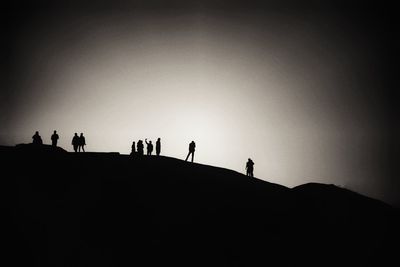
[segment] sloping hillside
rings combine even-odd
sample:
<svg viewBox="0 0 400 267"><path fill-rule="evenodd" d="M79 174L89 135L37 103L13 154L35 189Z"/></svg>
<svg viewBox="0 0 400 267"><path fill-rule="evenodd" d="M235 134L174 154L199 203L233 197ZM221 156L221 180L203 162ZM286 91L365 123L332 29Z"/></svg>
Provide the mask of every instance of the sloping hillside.
<svg viewBox="0 0 400 267"><path fill-rule="evenodd" d="M381 202L331 185L309 184L291 189L282 186L251 178L230 170L197 164L166 157L133 157L116 153L71 153L45 146L37 148L27 145L14 147L0 147L2 166L1 192L4 209L2 230L5 260L12 260L15 266L221 266L296 266L302 264L317 266L352 264L363 266L380 266L389 260L399 246L391 243L399 238L397 229L398 211Z"/></svg>

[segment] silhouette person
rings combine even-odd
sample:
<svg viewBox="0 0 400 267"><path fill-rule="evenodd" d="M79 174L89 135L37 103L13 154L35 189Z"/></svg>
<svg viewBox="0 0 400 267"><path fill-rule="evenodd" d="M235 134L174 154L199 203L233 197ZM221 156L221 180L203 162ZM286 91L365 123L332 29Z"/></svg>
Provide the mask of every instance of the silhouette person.
<svg viewBox="0 0 400 267"><path fill-rule="evenodd" d="M75 152L78 152L79 140L79 135L78 137L77 133L75 133L73 138L72 141L73 148Z"/></svg>
<svg viewBox="0 0 400 267"><path fill-rule="evenodd" d="M159 156L161 151L161 141L159 137L156 142L156 155Z"/></svg>
<svg viewBox="0 0 400 267"><path fill-rule="evenodd" d="M81 148L84 153L85 151L84 146L86 145L85 138L83 135L83 133L81 133L79 137L78 148L79 153L81 150Z"/></svg>
<svg viewBox="0 0 400 267"><path fill-rule="evenodd" d="M254 177L253 173L254 167L254 162L249 158L246 164L246 175L252 177Z"/></svg>
<svg viewBox="0 0 400 267"><path fill-rule="evenodd" d="M140 154L140 156L144 154L144 148L143 141L141 140L139 140L137 144L137 152L139 156Z"/></svg>
<svg viewBox="0 0 400 267"><path fill-rule="evenodd" d="M36 131L34 135L32 136L33 142L32 140L32 144L37 145L42 145L43 143L41 136L40 136L38 131Z"/></svg>
<svg viewBox="0 0 400 267"><path fill-rule="evenodd" d="M54 147L58 146L57 145L57 141L58 143L59 136L56 131L55 129L51 137L52 145Z"/></svg>
<svg viewBox="0 0 400 267"><path fill-rule="evenodd" d="M196 146L194 141L192 141L189 145L189 152L185 160L186 162L191 154L192 158L191 156L191 162L193 162L195 149Z"/></svg>
<svg viewBox="0 0 400 267"><path fill-rule="evenodd" d="M135 142L133 141L131 148L131 155L134 155L136 153Z"/></svg>
<svg viewBox="0 0 400 267"><path fill-rule="evenodd" d="M148 143L146 138L145 141L146 145L147 143L147 155L151 155L153 150L153 145L151 139Z"/></svg>

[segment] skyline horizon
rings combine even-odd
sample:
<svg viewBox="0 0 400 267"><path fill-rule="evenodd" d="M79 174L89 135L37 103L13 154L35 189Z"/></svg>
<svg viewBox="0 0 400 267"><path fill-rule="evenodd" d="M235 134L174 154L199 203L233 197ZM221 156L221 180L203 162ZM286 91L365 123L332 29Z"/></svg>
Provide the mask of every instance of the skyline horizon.
<svg viewBox="0 0 400 267"><path fill-rule="evenodd" d="M200 165L232 171L239 173L252 179L252 178L264 181L269 183L276 184L292 189L296 188L296 187L308 184L318 184L333 185L339 188L345 189L372 199L380 201L388 205L398 208L400 207L400 203L396 202L391 202L385 199L380 198L369 194L364 192L361 192L356 189L332 182L333 183L326 183L311 179L306 182L298 184L290 185L285 184L275 180L274 179L270 180L268 178L255 175L256 176L251 177L247 176L245 170L239 170L234 168L230 168L225 166L215 165L214 163L206 162L202 162L196 161L196 156L194 162L187 162L190 164L192 163ZM57 144L56 148L60 148L69 153L73 154L88 153L117 153L122 156L128 156L132 157L132 159L144 157L162 157L185 161L184 157L179 157L165 154L161 153L159 156L155 154L149 155L145 155L147 154L133 156L131 153L124 153L120 151L110 150L111 151L91 150L79 151L68 150L68 149ZM6 144L0 144L0 146L4 146L15 147L22 145L30 145L40 147L41 145L34 144L31 142L26 143L20 143L12 145ZM54 147L50 143L47 143L43 140L42 146ZM137 139L140 140L145 140L143 139ZM138 143L135 141L136 145ZM147 151L147 148L144 150Z"/></svg>
<svg viewBox="0 0 400 267"><path fill-rule="evenodd" d="M400 203L400 181L396 174L396 107L392 95L394 66L389 55L392 51L391 18L386 5L352 5L348 3L345 7L312 1L297 5L241 1L219 3L177 0L173 3L133 1L113 3L111 9L106 6L64 3L37 5L11 4L2 10L7 22L1 49L3 73L0 94L0 144L30 143L33 132L39 131L46 143L54 129L60 133L59 145L70 151L73 133L85 133L88 150L129 153L132 142L142 137L152 139L162 137L162 153L181 159L186 156L189 142L195 139L197 146L195 160L243 172L247 158L251 157L255 163L255 176L268 178L275 183L292 186L310 181L337 184L391 203ZM376 21L376 11L386 15L383 19Z"/></svg>

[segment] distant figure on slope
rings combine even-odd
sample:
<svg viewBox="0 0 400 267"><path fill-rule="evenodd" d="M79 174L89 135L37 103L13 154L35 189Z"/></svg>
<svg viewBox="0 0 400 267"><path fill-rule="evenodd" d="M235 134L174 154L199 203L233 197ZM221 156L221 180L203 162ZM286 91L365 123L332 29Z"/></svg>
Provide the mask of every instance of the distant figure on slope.
<svg viewBox="0 0 400 267"><path fill-rule="evenodd" d="M75 152L78 152L79 142L79 135L78 137L77 133L75 133L73 138L72 141L73 148Z"/></svg>
<svg viewBox="0 0 400 267"><path fill-rule="evenodd" d="M159 137L156 142L156 155L159 156L161 151L161 141Z"/></svg>
<svg viewBox="0 0 400 267"><path fill-rule="evenodd" d="M36 131L34 135L32 136L33 142L32 140L32 144L37 145L42 145L43 143L41 136L40 136L38 131Z"/></svg>
<svg viewBox="0 0 400 267"><path fill-rule="evenodd" d="M131 148L131 154L132 156L136 153L135 142L133 141Z"/></svg>
<svg viewBox="0 0 400 267"><path fill-rule="evenodd" d="M195 147L196 147L195 143L193 140L189 145L189 152L185 160L186 162L191 154L192 158L191 156L191 162L193 162L194 158Z"/></svg>
<svg viewBox="0 0 400 267"><path fill-rule="evenodd" d="M52 145L54 147L58 146L57 145L57 141L58 143L59 136L56 131L55 129L51 137Z"/></svg>
<svg viewBox="0 0 400 267"><path fill-rule="evenodd" d="M81 148L84 153L85 151L84 146L86 145L85 138L83 135L83 133L81 133L79 137L79 142L78 151L81 152Z"/></svg>
<svg viewBox="0 0 400 267"><path fill-rule="evenodd" d="M153 150L153 145L151 139L148 143L146 138L145 141L146 145L147 143L147 155L151 155Z"/></svg>
<svg viewBox="0 0 400 267"><path fill-rule="evenodd" d="M254 162L249 158L246 164L246 172L247 172L246 174L247 176L254 177L253 173L254 167Z"/></svg>
<svg viewBox="0 0 400 267"><path fill-rule="evenodd" d="M144 148L143 141L141 140L139 140L137 144L137 152L139 156L142 156L144 153Z"/></svg>

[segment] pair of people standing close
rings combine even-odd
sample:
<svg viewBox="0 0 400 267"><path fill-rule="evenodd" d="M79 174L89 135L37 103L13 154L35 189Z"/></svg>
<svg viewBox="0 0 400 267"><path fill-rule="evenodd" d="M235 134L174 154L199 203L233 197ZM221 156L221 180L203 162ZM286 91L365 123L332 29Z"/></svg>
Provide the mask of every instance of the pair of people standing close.
<svg viewBox="0 0 400 267"><path fill-rule="evenodd" d="M75 133L73 138L72 140L72 144L75 152L81 152L81 149L84 153L85 151L84 147L86 144L85 137L84 137L82 132L79 137L77 133Z"/></svg>

